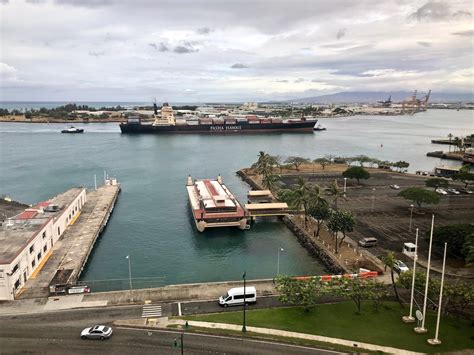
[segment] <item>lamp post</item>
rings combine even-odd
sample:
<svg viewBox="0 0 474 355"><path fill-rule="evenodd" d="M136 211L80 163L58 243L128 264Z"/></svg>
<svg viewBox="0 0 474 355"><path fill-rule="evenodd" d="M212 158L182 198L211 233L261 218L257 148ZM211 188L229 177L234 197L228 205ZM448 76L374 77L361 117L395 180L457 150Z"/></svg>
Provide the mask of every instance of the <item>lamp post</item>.
<svg viewBox="0 0 474 355"><path fill-rule="evenodd" d="M416 320L413 316L413 308L414 292L415 280L416 272L416 268L418 248L418 233L419 231L417 227L416 232L415 247L414 262L413 266L411 295L410 304L410 309L409 316L403 316L402 318L403 322L408 323L412 323Z"/></svg>
<svg viewBox="0 0 474 355"><path fill-rule="evenodd" d="M126 257L128 260L129 272L129 276L130 294L130 299L132 303L133 301L133 293L131 273L131 259L130 255L127 255Z"/></svg>
<svg viewBox="0 0 474 355"><path fill-rule="evenodd" d="M344 182L343 193L344 197L346 194L346 189L347 179L348 178L344 177Z"/></svg>
<svg viewBox="0 0 474 355"><path fill-rule="evenodd" d="M280 263L280 252L283 252L284 250L283 248L279 247L278 251L277 264L277 276L279 275Z"/></svg>
<svg viewBox="0 0 474 355"><path fill-rule="evenodd" d="M243 314L243 321L242 332L246 332L246 296L246 271L245 271L242 276L244 281L244 297Z"/></svg>
<svg viewBox="0 0 474 355"><path fill-rule="evenodd" d="M410 216L409 231L410 233L412 230L412 218L414 206L412 203L410 206Z"/></svg>
<svg viewBox="0 0 474 355"><path fill-rule="evenodd" d="M373 191L372 198L372 204L371 209L372 213L374 211L375 197L375 190L377 189L373 188L372 189L372 193Z"/></svg>

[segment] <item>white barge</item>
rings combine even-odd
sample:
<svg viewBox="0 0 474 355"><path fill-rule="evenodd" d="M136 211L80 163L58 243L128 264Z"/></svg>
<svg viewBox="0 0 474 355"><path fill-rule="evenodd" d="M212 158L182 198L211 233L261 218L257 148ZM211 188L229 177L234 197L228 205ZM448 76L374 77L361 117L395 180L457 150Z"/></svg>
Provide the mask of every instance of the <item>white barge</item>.
<svg viewBox="0 0 474 355"><path fill-rule="evenodd" d="M244 209L233 195L223 183L220 174L216 180L206 179L193 181L191 176L188 177L187 186L186 186L193 216L198 231L203 232L206 228L217 227L237 227L243 230L248 228L246 214Z"/></svg>

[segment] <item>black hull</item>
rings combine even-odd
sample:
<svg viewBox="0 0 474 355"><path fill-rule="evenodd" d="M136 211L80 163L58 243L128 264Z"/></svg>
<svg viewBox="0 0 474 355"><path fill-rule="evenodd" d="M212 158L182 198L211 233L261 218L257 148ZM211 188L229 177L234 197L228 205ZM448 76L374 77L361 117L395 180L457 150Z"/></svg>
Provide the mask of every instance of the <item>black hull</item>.
<svg viewBox="0 0 474 355"><path fill-rule="evenodd" d="M251 124L247 122L240 122L235 124L191 125L163 126L153 126L152 124L130 123L121 123L120 128L122 133L127 134L183 134L189 133L190 134L196 133L201 134L234 134L269 133L309 133L313 132L314 127L318 120L312 121L305 121L282 123Z"/></svg>

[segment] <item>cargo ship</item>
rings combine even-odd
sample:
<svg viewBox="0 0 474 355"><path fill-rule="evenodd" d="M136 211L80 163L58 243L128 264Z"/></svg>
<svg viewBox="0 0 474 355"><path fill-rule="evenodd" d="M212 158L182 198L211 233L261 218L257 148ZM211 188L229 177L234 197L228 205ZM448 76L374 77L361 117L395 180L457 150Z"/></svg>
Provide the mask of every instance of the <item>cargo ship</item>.
<svg viewBox="0 0 474 355"><path fill-rule="evenodd" d="M209 179L197 180L193 181L191 176L188 177L186 187L194 220L198 231L203 232L206 228L217 227L237 227L242 230L248 229L246 214L244 209L233 195L223 183L220 174L217 179L213 180Z"/></svg>
<svg viewBox="0 0 474 355"><path fill-rule="evenodd" d="M121 132L125 134L138 134L142 133L155 134L207 133L212 134L243 133L259 133L263 132L267 133L288 132L312 132L317 122L317 119L296 118L291 119L273 118L259 118L255 116L249 116L244 118L226 117L214 117L216 118L205 117L194 120L175 119L172 107L166 103L164 103L159 116L157 107L154 103L154 122L142 122L139 117L130 116L126 122L120 123Z"/></svg>

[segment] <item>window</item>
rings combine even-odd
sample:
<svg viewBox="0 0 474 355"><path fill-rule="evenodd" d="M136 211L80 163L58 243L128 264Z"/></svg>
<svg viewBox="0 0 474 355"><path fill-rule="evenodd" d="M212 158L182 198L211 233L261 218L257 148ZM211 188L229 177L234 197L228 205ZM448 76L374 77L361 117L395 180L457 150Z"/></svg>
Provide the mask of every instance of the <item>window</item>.
<svg viewBox="0 0 474 355"><path fill-rule="evenodd" d="M36 263L34 259L31 264L33 269L34 268L35 268Z"/></svg>
<svg viewBox="0 0 474 355"><path fill-rule="evenodd" d="M31 255L34 251L34 245L33 245L31 247L30 245L29 251Z"/></svg>
<svg viewBox="0 0 474 355"><path fill-rule="evenodd" d="M45 244L43 248L43 252L46 252L47 250L47 244Z"/></svg>
<svg viewBox="0 0 474 355"><path fill-rule="evenodd" d="M60 227L58 227L58 237L61 233L60 232Z"/></svg>
<svg viewBox="0 0 474 355"><path fill-rule="evenodd" d="M41 258L42 256L41 250L37 255L38 262Z"/></svg>
<svg viewBox="0 0 474 355"><path fill-rule="evenodd" d="M46 237L46 232L45 230L42 234L42 239L45 239Z"/></svg>
<svg viewBox="0 0 474 355"><path fill-rule="evenodd" d="M14 287L14 289L17 290L20 286L20 279L19 279L15 282Z"/></svg>
<svg viewBox="0 0 474 355"><path fill-rule="evenodd" d="M19 268L19 263L15 265L12 270L11 274L13 275Z"/></svg>
<svg viewBox="0 0 474 355"><path fill-rule="evenodd" d="M3 279L4 277L4 273L3 269L0 269L0 279Z"/></svg>

